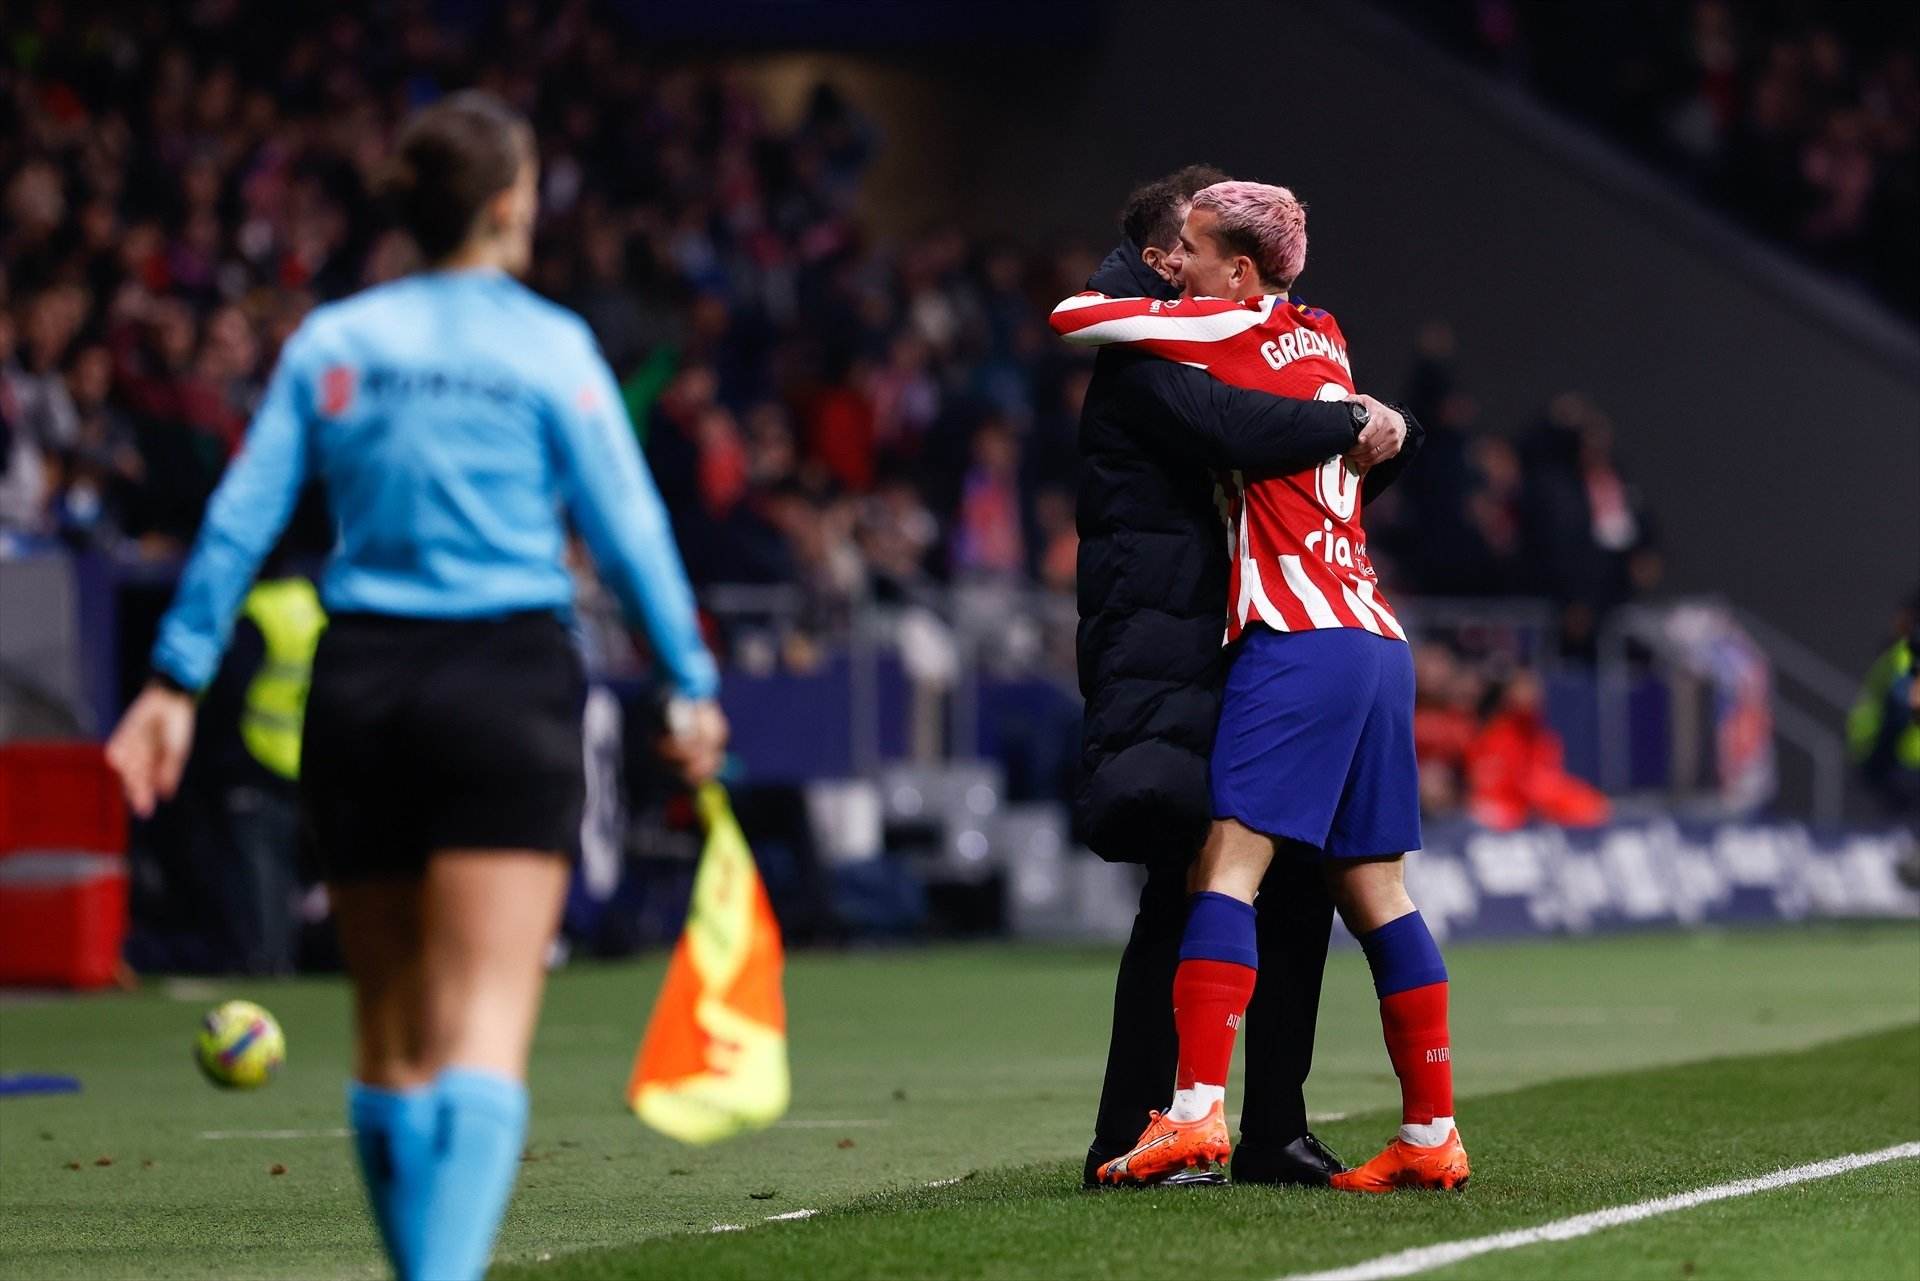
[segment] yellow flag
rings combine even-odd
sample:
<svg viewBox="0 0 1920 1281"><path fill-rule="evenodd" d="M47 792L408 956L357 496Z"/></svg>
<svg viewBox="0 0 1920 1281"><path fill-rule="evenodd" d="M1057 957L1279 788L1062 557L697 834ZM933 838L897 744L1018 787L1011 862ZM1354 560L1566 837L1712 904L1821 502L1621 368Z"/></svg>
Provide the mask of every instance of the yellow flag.
<svg viewBox="0 0 1920 1281"><path fill-rule="evenodd" d="M791 1094L782 981L783 951L778 926L746 841L719 783L707 783L694 797L707 834L685 924L626 1088L629 1105L643 1121L668 1136L690 1144L706 1144L770 1124L786 1112Z"/></svg>

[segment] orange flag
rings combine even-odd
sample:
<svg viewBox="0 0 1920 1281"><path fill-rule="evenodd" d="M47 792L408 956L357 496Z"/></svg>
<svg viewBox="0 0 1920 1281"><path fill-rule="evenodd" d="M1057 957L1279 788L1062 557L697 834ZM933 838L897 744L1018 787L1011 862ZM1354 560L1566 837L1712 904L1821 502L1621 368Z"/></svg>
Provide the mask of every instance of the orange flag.
<svg viewBox="0 0 1920 1281"><path fill-rule="evenodd" d="M778 926L744 836L718 783L707 783L696 794L695 803L707 833L686 922L635 1061L627 1089L628 1103L640 1119L668 1136L690 1144L706 1144L773 1123L787 1110L790 1088L782 978L783 950Z"/></svg>

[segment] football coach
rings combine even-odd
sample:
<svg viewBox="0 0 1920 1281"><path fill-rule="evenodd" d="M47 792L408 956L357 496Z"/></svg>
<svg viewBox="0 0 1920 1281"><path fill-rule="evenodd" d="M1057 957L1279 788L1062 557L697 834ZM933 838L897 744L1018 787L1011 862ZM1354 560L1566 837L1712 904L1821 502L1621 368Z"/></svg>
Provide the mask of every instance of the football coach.
<svg viewBox="0 0 1920 1281"><path fill-rule="evenodd" d="M1196 369L1113 346L1098 353L1078 432L1083 464L1078 499L1078 673L1086 710L1075 817L1082 840L1108 861L1144 864L1148 874L1117 979L1109 1056L1085 1183L1101 1163L1127 1151L1171 1087L1177 1056L1171 987L1188 903L1187 869L1211 822L1208 764L1226 670L1223 640L1230 563L1213 471L1294 473L1352 449L1362 424L1405 414L1365 396L1352 403L1290 400L1229 386ZM1304 1099L1333 910L1317 867L1304 860L1277 860L1257 903L1261 976L1246 1019L1247 1087L1231 1175L1236 1182L1324 1184L1342 1165L1308 1130ZM1085 286L1115 297L1178 298L1179 232L1194 193L1228 176L1209 166L1190 166L1132 192L1122 214L1123 239ZM1418 441L1421 429L1408 418L1402 457L1381 465L1396 472Z"/></svg>

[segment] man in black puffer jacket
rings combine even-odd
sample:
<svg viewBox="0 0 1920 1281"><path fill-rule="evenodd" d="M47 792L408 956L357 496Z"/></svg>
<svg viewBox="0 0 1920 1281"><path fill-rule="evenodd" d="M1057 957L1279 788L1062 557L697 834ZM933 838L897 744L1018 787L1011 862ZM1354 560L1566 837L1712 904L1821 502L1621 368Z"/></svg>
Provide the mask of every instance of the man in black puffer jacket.
<svg viewBox="0 0 1920 1281"><path fill-rule="evenodd" d="M1074 808L1082 839L1104 859L1145 864L1149 875L1116 983L1114 1024L1100 1110L1085 1172L1132 1147L1152 1108L1164 1104L1178 1055L1170 992L1187 908L1186 869L1212 821L1207 767L1227 664L1223 647L1229 563L1213 470L1286 474L1352 449L1361 422L1402 419L1401 412L1364 396L1358 403L1289 400L1228 386L1200 370L1110 346L1099 353L1083 409L1079 440L1084 463L1078 501L1079 682L1086 701L1081 780ZM1317 869L1307 860L1276 860L1258 904L1261 977L1246 1019L1247 1090L1233 1166L1235 1181L1324 1183L1341 1165L1307 1130L1302 1086L1308 1071L1333 908ZM1176 297L1178 234L1193 194L1226 175L1194 165L1133 193L1122 218L1126 237L1086 286L1115 297ZM1417 446L1420 428L1408 418L1401 457L1381 465L1374 489L1388 483Z"/></svg>

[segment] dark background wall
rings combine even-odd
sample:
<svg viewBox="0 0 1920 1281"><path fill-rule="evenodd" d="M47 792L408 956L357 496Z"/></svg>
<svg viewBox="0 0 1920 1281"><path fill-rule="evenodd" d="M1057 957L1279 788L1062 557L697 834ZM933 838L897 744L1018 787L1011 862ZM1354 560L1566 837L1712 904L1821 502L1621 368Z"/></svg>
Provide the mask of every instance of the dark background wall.
<svg viewBox="0 0 1920 1281"><path fill-rule="evenodd" d="M1767 617L1845 668L1857 669L1881 642L1894 602L1920 584L1920 369L1898 352L1920 350L1910 329L1896 329L1891 353L1800 301L1765 256L1730 251L1740 239L1703 236L1577 158L1564 155L1406 59L1404 51L1335 10L1260 0L1186 0L1181 5L1115 5L1078 47L889 61L885 70L854 54L827 58L852 76L855 96L884 123L891 145L875 184L876 212L899 223L947 217L1030 240L1061 234L1108 243L1116 207L1132 183L1195 159L1293 187L1311 205L1311 252L1301 294L1340 313L1363 389L1397 389L1421 321L1445 316L1458 330L1463 381L1482 400L1486 425L1514 428L1559 390L1583 389L1616 418L1621 458L1659 516L1674 591L1719 592Z"/></svg>

